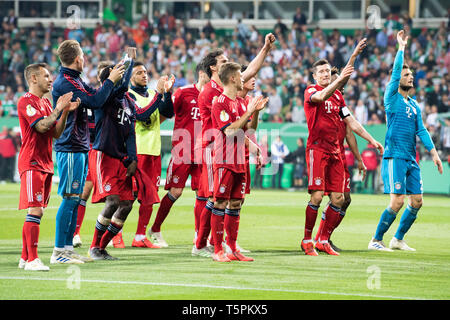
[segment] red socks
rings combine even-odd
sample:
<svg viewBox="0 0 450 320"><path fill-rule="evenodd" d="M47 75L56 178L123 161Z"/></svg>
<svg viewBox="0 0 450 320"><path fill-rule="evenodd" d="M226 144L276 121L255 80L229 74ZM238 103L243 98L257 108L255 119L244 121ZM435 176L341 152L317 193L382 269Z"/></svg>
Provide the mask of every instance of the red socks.
<svg viewBox="0 0 450 320"><path fill-rule="evenodd" d="M197 232L198 234L200 227L200 221L202 212L206 205L208 199L206 198L198 197L197 195L194 207L194 214L195 228L195 232Z"/></svg>
<svg viewBox="0 0 450 320"><path fill-rule="evenodd" d="M325 218L323 228L319 236L319 242L328 241L333 231L338 225L341 221L342 221L340 208L333 206L335 205L329 204L325 210L324 212L325 216Z"/></svg>
<svg viewBox="0 0 450 320"><path fill-rule="evenodd" d="M111 222L106 231L103 235L100 242L100 249L105 249L106 247L112 239L115 236L119 233L122 228L122 225L116 224L118 223Z"/></svg>
<svg viewBox="0 0 450 320"><path fill-rule="evenodd" d="M224 231L225 209L221 209L213 208L211 218L211 233L214 244L214 248L216 254L223 250L222 241L223 243Z"/></svg>
<svg viewBox="0 0 450 320"><path fill-rule="evenodd" d="M310 203L307 204L305 215L305 225L304 236L304 240L311 240L312 238L312 232L316 221L318 209L319 209L319 206L316 206Z"/></svg>
<svg viewBox="0 0 450 320"><path fill-rule="evenodd" d="M227 243L233 253L237 251L236 244L238 233L240 217L239 212L240 214L240 209L225 209L225 217L224 222L225 230L227 235L226 239Z"/></svg>
<svg viewBox="0 0 450 320"><path fill-rule="evenodd" d="M213 202L209 201L208 200L204 208L201 213L200 218L200 222L199 229L197 237L196 245L197 249L205 248L207 244L207 240L211 230L211 219L213 207L214 206Z"/></svg>
<svg viewBox="0 0 450 320"><path fill-rule="evenodd" d="M152 231L155 232L160 232L161 226L164 221L169 213L172 206L177 199L173 195L168 192L163 198L161 201L154 223L152 227Z"/></svg>
<svg viewBox="0 0 450 320"><path fill-rule="evenodd" d="M77 217L76 228L74 234L75 235L79 234L80 232L81 226L84 219L85 214L86 210L86 200L81 199L77 210Z"/></svg>
<svg viewBox="0 0 450 320"><path fill-rule="evenodd" d="M146 233L147 227L151 217L153 208L153 205L145 205L141 204L139 208L139 215L136 233L136 235L145 235Z"/></svg>
<svg viewBox="0 0 450 320"><path fill-rule="evenodd" d="M22 259L30 261L30 262L38 258L38 251L37 253L41 217L33 215L27 214L23 227L22 234L23 245L22 252Z"/></svg>
<svg viewBox="0 0 450 320"><path fill-rule="evenodd" d="M93 239L90 248L99 248L102 237L106 231L108 227L109 226L101 224L97 219L96 224Z"/></svg>

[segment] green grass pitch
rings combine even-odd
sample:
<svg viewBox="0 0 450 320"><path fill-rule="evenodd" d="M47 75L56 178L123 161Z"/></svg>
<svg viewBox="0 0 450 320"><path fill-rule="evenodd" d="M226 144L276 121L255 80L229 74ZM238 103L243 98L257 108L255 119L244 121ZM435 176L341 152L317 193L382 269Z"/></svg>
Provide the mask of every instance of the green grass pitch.
<svg viewBox="0 0 450 320"><path fill-rule="evenodd" d="M322 254L317 257L305 256L300 250L299 243L303 235L304 213L308 197L307 192L253 191L247 198L241 213L239 242L242 247L250 249L254 262L217 263L209 259L191 256L194 220L193 215L194 193L187 189L172 209L162 228L162 232L170 247L163 249L143 249L131 247L138 216L138 204L134 207L124 227L125 249L110 248L109 252L120 260L87 263L80 266L50 265L49 261L54 242L55 215L61 200L54 184L50 203L41 223L39 249L40 259L52 269L48 272L28 272L17 268L21 250L21 231L26 211L17 211L19 184L0 185L0 299L101 300L105 299L198 300L303 300L422 299L450 299L450 197L425 196L423 206L415 223L405 239L417 252L375 252L367 250L367 245L375 230L381 212L387 205L388 195L352 195L353 201L344 220L331 239L344 250L339 257ZM96 218L103 205L89 204L81 231L83 246L76 250L84 256L92 239ZM399 216L386 235L385 242L389 242L399 223ZM159 207L155 205L150 226ZM165 194L161 187L159 195Z"/></svg>

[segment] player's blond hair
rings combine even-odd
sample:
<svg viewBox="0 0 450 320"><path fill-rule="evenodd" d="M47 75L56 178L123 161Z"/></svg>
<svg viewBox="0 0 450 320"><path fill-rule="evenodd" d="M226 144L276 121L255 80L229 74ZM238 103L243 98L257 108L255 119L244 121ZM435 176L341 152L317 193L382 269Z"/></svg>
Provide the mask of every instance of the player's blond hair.
<svg viewBox="0 0 450 320"><path fill-rule="evenodd" d="M218 73L219 78L221 82L226 86L229 82L230 77L236 73L236 72L241 70L241 65L237 63L233 62L228 62L221 65L221 66Z"/></svg>

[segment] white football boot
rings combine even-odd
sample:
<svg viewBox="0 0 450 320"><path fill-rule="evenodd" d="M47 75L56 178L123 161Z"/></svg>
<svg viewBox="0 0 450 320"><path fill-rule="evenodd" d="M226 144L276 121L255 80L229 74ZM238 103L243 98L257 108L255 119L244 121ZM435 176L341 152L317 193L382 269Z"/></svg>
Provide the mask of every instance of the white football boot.
<svg viewBox="0 0 450 320"><path fill-rule="evenodd" d="M416 249L409 247L404 240L398 240L397 238L393 237L391 241L390 240L389 248L394 249L408 251L416 251Z"/></svg>
<svg viewBox="0 0 450 320"><path fill-rule="evenodd" d="M372 238L368 245L368 250L374 250L381 251L392 252L393 250L389 248L388 248L384 245L383 241L379 241L373 238Z"/></svg>
<svg viewBox="0 0 450 320"><path fill-rule="evenodd" d="M37 258L33 260L33 261L25 263L24 270L29 271L49 271L50 269L49 267L44 265L39 258Z"/></svg>
<svg viewBox="0 0 450 320"><path fill-rule="evenodd" d="M153 232L150 227L150 229L147 231L148 236L153 243L159 245L161 248L170 246L167 243L163 238L161 232Z"/></svg>

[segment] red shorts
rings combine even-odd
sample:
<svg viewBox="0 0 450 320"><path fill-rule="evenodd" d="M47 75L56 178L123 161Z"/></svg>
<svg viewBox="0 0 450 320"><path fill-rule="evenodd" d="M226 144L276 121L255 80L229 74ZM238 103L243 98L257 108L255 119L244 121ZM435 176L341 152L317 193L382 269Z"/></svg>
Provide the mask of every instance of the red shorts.
<svg viewBox="0 0 450 320"><path fill-rule="evenodd" d="M92 203L104 202L107 196L112 195L119 195L121 201L134 200L132 184L132 177L126 177L127 170L120 159L111 157L99 150L92 150L89 154L89 168L93 184Z"/></svg>
<svg viewBox="0 0 450 320"><path fill-rule="evenodd" d="M40 171L33 170L29 170L22 173L20 177L21 181L19 203L19 210L24 209L31 207L40 207L44 208L47 207L50 195L52 183L52 178L53 174Z"/></svg>
<svg viewBox="0 0 450 320"><path fill-rule="evenodd" d="M216 168L214 171L214 199L228 200L233 199L242 199L245 197L246 183L246 173L236 173L226 168Z"/></svg>
<svg viewBox="0 0 450 320"><path fill-rule="evenodd" d="M332 154L323 152L318 150L308 149L306 152L306 157L308 177L308 192L315 191L322 191L344 193L344 179L345 175L344 166L341 156L338 154Z"/></svg>
<svg viewBox="0 0 450 320"><path fill-rule="evenodd" d="M199 182L198 192L198 196L206 198L213 197L214 185L214 174L212 161L213 157L213 153L210 147L206 147L204 150L204 160L201 166L201 172Z"/></svg>
<svg viewBox="0 0 450 320"><path fill-rule="evenodd" d="M160 184L161 174L161 156L148 155L144 154L138 154L138 164L136 174L135 176L137 188L137 198L140 203L144 205L152 205L161 202L158 193Z"/></svg>
<svg viewBox="0 0 450 320"><path fill-rule="evenodd" d="M92 177L90 171L91 173L90 167L91 167L88 163L88 170L86 178L86 181L91 181L92 183ZM88 157L90 156L92 149L90 149L88 153Z"/></svg>
<svg viewBox="0 0 450 320"><path fill-rule="evenodd" d="M191 189L196 191L199 187L199 183L201 172L201 164L185 164L183 163L179 164L175 164L172 158L167 169L166 181L165 186L165 190L169 190L172 188L184 188L189 175L191 176Z"/></svg>
<svg viewBox="0 0 450 320"><path fill-rule="evenodd" d="M344 193L350 193L351 191L350 187L351 177L348 167L345 161L346 160L342 160L344 161L344 172L345 176L344 185Z"/></svg>

